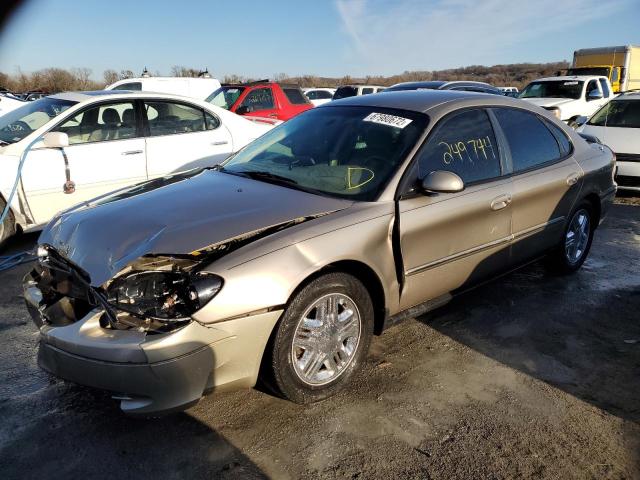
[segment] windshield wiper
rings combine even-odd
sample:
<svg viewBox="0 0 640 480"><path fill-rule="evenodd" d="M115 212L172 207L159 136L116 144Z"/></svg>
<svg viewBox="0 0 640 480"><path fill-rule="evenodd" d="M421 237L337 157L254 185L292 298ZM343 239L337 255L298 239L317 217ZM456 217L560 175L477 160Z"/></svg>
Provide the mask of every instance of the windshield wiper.
<svg viewBox="0 0 640 480"><path fill-rule="evenodd" d="M248 177L253 179L262 180L275 183L285 183L291 185L296 185L299 183L294 180L284 176L279 175L266 171L242 171L234 172Z"/></svg>
<svg viewBox="0 0 640 480"><path fill-rule="evenodd" d="M12 144L11 143L4 140L0 140L0 146L4 146Z"/></svg>

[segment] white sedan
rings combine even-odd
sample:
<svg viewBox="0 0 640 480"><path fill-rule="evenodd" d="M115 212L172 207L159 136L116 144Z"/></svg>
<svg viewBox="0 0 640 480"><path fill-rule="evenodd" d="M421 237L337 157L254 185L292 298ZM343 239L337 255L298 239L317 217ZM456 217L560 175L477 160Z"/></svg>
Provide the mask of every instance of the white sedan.
<svg viewBox="0 0 640 480"><path fill-rule="evenodd" d="M305 88L303 91L305 95L315 107L331 101L336 90L335 88Z"/></svg>
<svg viewBox="0 0 640 480"><path fill-rule="evenodd" d="M174 95L139 92L97 91L53 95L27 104L0 117L0 216L14 188L22 153L27 151L21 172L21 180L11 202L9 213L0 225L0 244L20 227L24 230L35 229L49 221L56 212L125 186L193 168L213 166L272 128L275 122L258 119L250 120L205 102Z"/></svg>
<svg viewBox="0 0 640 480"><path fill-rule="evenodd" d="M621 94L606 104L585 123L576 130L581 133L594 136L614 151L617 157L616 180L619 189L630 190L640 192L640 92L630 92ZM581 117L580 122L584 122L587 118Z"/></svg>

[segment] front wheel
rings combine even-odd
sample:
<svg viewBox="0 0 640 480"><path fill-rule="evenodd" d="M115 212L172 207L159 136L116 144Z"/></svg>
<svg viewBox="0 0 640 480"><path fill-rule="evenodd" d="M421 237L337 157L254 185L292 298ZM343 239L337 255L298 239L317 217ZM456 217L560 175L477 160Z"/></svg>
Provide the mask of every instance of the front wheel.
<svg viewBox="0 0 640 480"><path fill-rule="evenodd" d="M565 274L572 273L579 269L586 259L590 250L595 226L591 205L587 202L583 202L576 207L571 214L565 230L562 242L549 256L546 263L548 268L555 273Z"/></svg>
<svg viewBox="0 0 640 480"><path fill-rule="evenodd" d="M311 403L329 397L345 386L366 357L373 330L373 306L369 295L363 284L353 276L342 273L332 273L316 278L297 293L286 309L273 337L268 358L268 374L274 382L275 390L289 400L303 404Z"/></svg>

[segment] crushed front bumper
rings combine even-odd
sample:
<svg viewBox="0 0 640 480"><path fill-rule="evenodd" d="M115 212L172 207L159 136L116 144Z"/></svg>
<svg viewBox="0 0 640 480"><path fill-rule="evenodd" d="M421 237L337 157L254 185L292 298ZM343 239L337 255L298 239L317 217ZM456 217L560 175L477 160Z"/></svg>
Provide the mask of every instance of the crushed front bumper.
<svg viewBox="0 0 640 480"><path fill-rule="evenodd" d="M43 295L32 282L26 281L24 291L25 301L34 321L40 330L38 362L42 368L61 378L80 384L111 391L120 402L121 409L127 414L149 416L185 409L194 404L208 391L252 387L256 382L262 355L271 332L282 311L272 311L205 326L194 321L176 331L167 333L151 334L134 330L115 330L101 327L100 323L101 309L96 308L77 321L64 325L54 326L43 317Z"/></svg>

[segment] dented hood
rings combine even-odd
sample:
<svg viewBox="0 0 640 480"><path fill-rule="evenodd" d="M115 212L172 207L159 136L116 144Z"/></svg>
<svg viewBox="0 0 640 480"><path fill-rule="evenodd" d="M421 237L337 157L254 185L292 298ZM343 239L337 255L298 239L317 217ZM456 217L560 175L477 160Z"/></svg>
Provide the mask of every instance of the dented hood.
<svg viewBox="0 0 640 480"><path fill-rule="evenodd" d="M59 214L42 232L38 243L51 245L62 255L89 274L92 285L99 286L111 278L132 261L146 254L188 254L205 247L300 218L325 214L346 208L351 205L351 201L334 199L212 170L205 170L197 173L190 173L154 180L128 189L122 190Z"/></svg>

